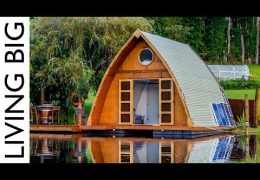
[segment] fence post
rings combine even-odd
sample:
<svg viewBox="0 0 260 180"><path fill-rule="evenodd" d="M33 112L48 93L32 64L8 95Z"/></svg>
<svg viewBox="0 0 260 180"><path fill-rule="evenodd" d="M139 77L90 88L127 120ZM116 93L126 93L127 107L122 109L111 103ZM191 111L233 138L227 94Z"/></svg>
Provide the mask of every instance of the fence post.
<svg viewBox="0 0 260 180"><path fill-rule="evenodd" d="M249 134L249 101L248 96L249 95L245 94L245 128L246 136L250 135Z"/></svg>
<svg viewBox="0 0 260 180"><path fill-rule="evenodd" d="M249 160L250 158L250 144L249 140L251 139L249 139L250 137L251 136L246 136L246 160Z"/></svg>
<svg viewBox="0 0 260 180"><path fill-rule="evenodd" d="M254 117L254 127L257 128L258 128L258 115L259 117L258 113L259 101L259 90L260 89L256 88L255 101Z"/></svg>

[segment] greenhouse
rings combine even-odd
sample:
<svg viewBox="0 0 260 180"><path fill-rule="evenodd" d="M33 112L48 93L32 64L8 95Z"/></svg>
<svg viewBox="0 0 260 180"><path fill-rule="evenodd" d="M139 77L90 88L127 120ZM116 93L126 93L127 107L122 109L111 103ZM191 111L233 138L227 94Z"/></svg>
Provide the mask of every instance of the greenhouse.
<svg viewBox="0 0 260 180"><path fill-rule="evenodd" d="M244 79L248 80L250 75L249 69L247 65L208 65L209 69L213 72L214 76L216 77L218 81L223 80L240 79Z"/></svg>

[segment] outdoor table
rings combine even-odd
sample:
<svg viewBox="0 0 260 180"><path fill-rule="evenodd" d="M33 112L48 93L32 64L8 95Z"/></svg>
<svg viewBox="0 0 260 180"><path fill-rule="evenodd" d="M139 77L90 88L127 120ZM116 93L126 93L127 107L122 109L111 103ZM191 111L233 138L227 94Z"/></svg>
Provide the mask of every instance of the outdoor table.
<svg viewBox="0 0 260 180"><path fill-rule="evenodd" d="M49 113L51 112L51 120L53 125L54 117L53 119L55 111L57 114L58 112L58 124L61 122L59 122L60 106L54 106L51 104L43 104L34 106L35 107L37 111L36 118L36 123L39 124L39 119L42 120L42 124L43 122L43 118L47 118L47 120L49 120L49 115L50 115ZM46 122L48 123L48 121ZM46 113L43 113L44 112ZM43 116L45 117L42 117Z"/></svg>

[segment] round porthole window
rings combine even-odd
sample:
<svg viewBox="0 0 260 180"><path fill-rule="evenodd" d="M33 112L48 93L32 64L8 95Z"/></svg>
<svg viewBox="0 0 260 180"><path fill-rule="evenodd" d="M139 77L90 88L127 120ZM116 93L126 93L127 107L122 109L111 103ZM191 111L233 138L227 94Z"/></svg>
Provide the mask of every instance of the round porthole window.
<svg viewBox="0 0 260 180"><path fill-rule="evenodd" d="M144 48L146 49L142 49L139 54L139 62L143 65L148 65L152 62L153 58L153 52L148 48Z"/></svg>

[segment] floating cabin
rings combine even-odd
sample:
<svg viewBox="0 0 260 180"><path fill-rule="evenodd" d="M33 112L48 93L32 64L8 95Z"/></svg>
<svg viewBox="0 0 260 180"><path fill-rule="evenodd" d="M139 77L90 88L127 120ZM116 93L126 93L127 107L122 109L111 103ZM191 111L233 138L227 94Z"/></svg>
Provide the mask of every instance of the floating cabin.
<svg viewBox="0 0 260 180"><path fill-rule="evenodd" d="M234 128L233 117L230 106L222 88L221 88L213 74L203 61L192 49L189 45L168 39L142 31L136 30L130 38L117 54L106 71L99 88L91 111L87 125L93 129L118 131L143 130L153 131L153 135L164 134L210 134L217 133Z"/></svg>

